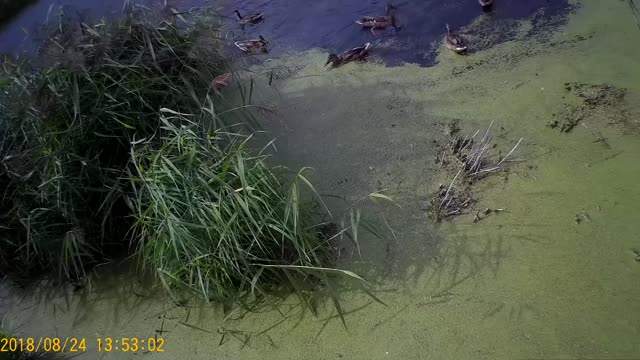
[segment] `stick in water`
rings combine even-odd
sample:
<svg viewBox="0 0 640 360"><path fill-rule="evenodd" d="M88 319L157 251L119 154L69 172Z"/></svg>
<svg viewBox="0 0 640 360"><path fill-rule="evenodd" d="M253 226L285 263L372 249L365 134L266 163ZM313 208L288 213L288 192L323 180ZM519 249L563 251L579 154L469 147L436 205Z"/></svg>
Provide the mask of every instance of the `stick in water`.
<svg viewBox="0 0 640 360"><path fill-rule="evenodd" d="M445 195L440 205L441 208L442 206L446 200L449 193L455 181L464 168L463 168L461 169L460 169L454 178L445 194Z"/></svg>
<svg viewBox="0 0 640 360"><path fill-rule="evenodd" d="M523 139L524 138L520 138L520 139L517 143L512 149L497 165L498 166L500 166L513 152L518 146Z"/></svg>

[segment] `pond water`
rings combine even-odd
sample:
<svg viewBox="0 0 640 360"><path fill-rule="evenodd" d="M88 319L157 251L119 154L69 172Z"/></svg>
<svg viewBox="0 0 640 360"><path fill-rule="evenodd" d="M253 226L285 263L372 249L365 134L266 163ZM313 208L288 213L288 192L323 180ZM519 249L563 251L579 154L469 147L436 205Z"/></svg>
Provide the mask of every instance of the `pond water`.
<svg viewBox="0 0 640 360"><path fill-rule="evenodd" d="M236 6L242 10L256 9L268 15L262 27L246 29L252 35L261 33L287 45L287 56L261 55L265 66L291 69L269 86L266 81L258 81L255 101L271 108L278 118L264 124L277 136L278 160L292 166L313 166L319 191L353 200L382 188L404 208L381 210L394 233L387 232L384 239L362 238L362 256L357 256L345 243L342 266L353 269L376 284L376 293L387 305L382 306L356 290L341 294L348 330L344 329L330 303L320 307L317 317L302 309L296 299L286 299L277 309L267 306L252 314L239 310L227 316L216 306L179 306L150 294L123 275L98 279L92 288L73 294L24 294L5 288L0 305L0 312L26 336L87 336L89 351L78 359L139 359L140 355L163 359L445 359L584 358L628 359L640 357L640 275L638 226L640 131L640 49L629 45L640 43L640 30L629 1L584 0L580 2L533 1L519 7L516 1L498 1L494 14L484 14L471 2L405 2L399 7L432 19L377 38L380 61L396 65L406 61L432 67L412 65L386 67L378 63L352 64L328 72L323 66L328 50L342 49L373 38L370 33L347 29L349 13L376 12L384 3L334 6L318 1L299 8L287 1L276 1L299 21L277 20L268 3L243 2ZM452 179L436 162L445 124L457 119L462 133L471 134L492 124L499 148L506 152L522 137L516 156L527 161L512 165L510 172L486 179L477 185L478 208L506 208L476 223L472 213L438 225L428 219L422 205L440 185ZM95 337L148 337L165 336L164 354L96 353ZM460 57L443 49L440 29L446 21L462 29L479 51ZM612 103L596 95L594 106L586 102L579 89L612 89L625 95ZM569 115L581 115L576 127L567 134L547 125ZM309 19L325 19L330 26L314 33ZM392 51L395 40L419 51ZM229 19L228 33L240 37L237 26ZM341 20L329 21L331 12L341 13ZM430 60L415 57L415 52L432 55ZM442 14L460 14L451 21ZM503 8L512 15L500 19Z"/></svg>
<svg viewBox="0 0 640 360"><path fill-rule="evenodd" d="M0 25L0 54L15 54L24 51L32 51L37 40L37 33L42 24L54 20L61 7L66 9L74 15L79 12L96 17L100 17L106 15L117 14L117 9L122 9L122 1L117 6L115 2L97 0L93 1L73 0L65 0L63 1L37 1L29 3L13 18Z"/></svg>
<svg viewBox="0 0 640 360"><path fill-rule="evenodd" d="M340 52L370 42L377 49L376 54L384 59L387 65L396 65L406 62L424 65L432 65L435 61L437 43L441 38L448 22L453 30L468 25L479 16L483 15L483 10L472 0L438 1L439 0L391 2L397 7L397 20L400 30L377 31L378 36L372 36L368 30L362 29L353 22L363 15L382 15L386 1L282 1L244 0L232 3L244 13L263 12L266 21L254 27L247 27L246 31L254 37L259 33L275 43L274 49L278 54L286 50L299 50L313 48L319 48ZM543 0L532 1L504 1L497 3L490 15L492 24L482 29L477 29L476 36L493 35L495 44L513 38L513 32L508 28L512 21L532 17L548 18L555 15L566 14L570 7L566 0L551 1ZM540 31L543 21L535 24L533 31ZM238 34L234 31L232 35L243 36Z"/></svg>
<svg viewBox="0 0 640 360"><path fill-rule="evenodd" d="M270 0L213 1L201 0L146 0L138 3L157 8L173 7L180 11L185 11L193 7L222 5L222 12L227 17L225 24L226 34L230 40L254 38L261 34L272 43L272 55L277 56L296 51L318 48L339 52L370 42L377 48L376 55L383 59L388 66L409 63L432 65L436 62L437 48L448 22L453 30L466 26L483 14L483 9L472 0L438 1L407 0L393 3L397 8L397 19L400 30L378 31L376 37L353 22L363 15L382 15L386 1L348 2L336 0L312 1ZM37 38L37 30L43 22L54 21L56 15L61 9L68 15L94 19L116 16L122 12L124 0L41 0L27 7L14 19L0 27L0 53L13 53L32 49ZM516 20L532 19L531 34L550 30L551 27L560 25L571 8L567 0L532 0L526 1L506 0L496 4L488 15L488 22L482 27L475 28L471 34L480 38L491 38L490 42L477 42L470 50L477 51L515 38ZM234 12L235 8L245 14L260 12L264 14L265 21L255 26L238 27Z"/></svg>

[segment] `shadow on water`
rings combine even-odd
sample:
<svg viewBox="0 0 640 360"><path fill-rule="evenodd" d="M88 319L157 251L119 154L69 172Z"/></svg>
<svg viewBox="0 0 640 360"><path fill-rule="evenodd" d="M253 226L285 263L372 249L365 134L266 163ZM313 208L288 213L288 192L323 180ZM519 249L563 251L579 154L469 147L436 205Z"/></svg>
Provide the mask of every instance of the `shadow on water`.
<svg viewBox="0 0 640 360"><path fill-rule="evenodd" d="M517 0L497 0L491 10L483 9L475 0L429 1L413 0L389 1L398 8L397 19L400 29L379 30L374 36L369 30L360 28L354 21L362 15L381 15L386 1L376 0L364 2L346 2L338 0L309 1L297 0L242 0L238 1L176 0L144 0L148 5L156 8L169 6L181 11L200 6L222 5L230 51L237 52L232 46L232 40L253 38L263 34L272 44L271 56L280 56L295 51L320 48L333 52L340 52L370 41L374 47L374 55L390 66L412 63L428 66L435 64L438 46L445 31L445 24L449 23L452 29L461 29L462 34L491 41L478 42L473 50L477 51L515 38L515 20L532 19L532 33L548 31L549 22L543 19L556 18L564 19L572 7L567 0L529 0L525 2ZM87 18L113 17L121 13L124 1L84 0L40 0L4 26L0 31L0 53L13 53L23 50L32 50L35 44L33 34L39 25L48 20L62 8L66 13ZM259 12L264 14L264 21L254 26L241 26L237 24L233 10L237 8L244 14ZM465 31L466 27L481 16L486 26Z"/></svg>
<svg viewBox="0 0 640 360"><path fill-rule="evenodd" d="M22 1L6 0L0 0L0 32L4 27L6 21L19 15L23 11L31 5L37 1L35 0L26 0Z"/></svg>
<svg viewBox="0 0 640 360"><path fill-rule="evenodd" d="M306 87L281 99L280 116L288 120L287 129L281 133L275 145L278 149L277 162L282 162L292 168L311 166L317 174L313 178L320 192L347 199L346 203L372 192L383 190L402 206L402 210L390 206L382 211L375 207L362 207L362 214L376 221L384 236L381 240L367 234L361 241L361 257L348 239L339 244L343 261L350 263L365 277L386 287L409 289L425 285L424 275L430 277L426 286L436 292L445 292L483 271L495 271L503 254L501 240L493 240L471 235L474 231L463 227L446 232L458 240L445 244L436 225L429 218L424 204L437 185L439 167L433 160L439 151L435 144L445 141L446 134L436 125L449 123L451 119L430 114L428 101L414 101L406 94L425 87L424 81L420 79L405 81L401 84L388 84L382 91L377 87L369 87L366 78L345 83L331 83L331 91L326 91L326 84L316 86L306 83ZM470 119L465 126L477 128Z"/></svg>

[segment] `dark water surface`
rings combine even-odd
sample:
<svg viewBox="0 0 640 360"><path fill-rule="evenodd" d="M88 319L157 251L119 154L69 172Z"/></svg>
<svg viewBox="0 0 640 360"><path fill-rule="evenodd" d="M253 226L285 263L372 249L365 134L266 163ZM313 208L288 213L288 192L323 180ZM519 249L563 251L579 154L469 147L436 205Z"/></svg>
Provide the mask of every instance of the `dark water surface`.
<svg viewBox="0 0 640 360"><path fill-rule="evenodd" d="M484 12L475 0L415 0L391 1L398 9L398 22L402 29L379 31L375 36L353 23L361 15L382 15L386 0L351 1L337 0L310 1L306 0L240 0L236 1L176 0L150 0L150 4L155 7L172 6L183 12L194 6L211 5L223 5L227 35L230 40L251 38L262 35L273 43L271 56L276 56L292 51L320 48L337 53L369 41L375 46L375 55L383 59L387 65L397 65L408 62L427 66L434 64L437 46L443 35L446 22L454 29L466 27L479 17L484 17L483 27L470 30L470 35L481 39L490 37L491 41L476 46L473 50L479 50L495 44L513 39L515 35L513 20L532 19L532 34L549 31L551 26L559 25L570 9L569 0L497 0L491 13ZM61 7L68 14L94 18L115 16L121 13L124 0L41 0L26 8L12 20L0 25L0 53L14 53L32 49L37 39L34 35L40 24L53 19ZM236 23L233 11L236 7L243 13L262 12L266 20L259 25L242 28Z"/></svg>
<svg viewBox="0 0 640 360"><path fill-rule="evenodd" d="M475 0L416 0L390 1L397 9L398 25L403 27L397 31L392 29L377 32L377 36L353 23L361 15L382 15L386 0L355 1L253 0L243 0L229 3L234 4L242 12L264 12L265 21L261 24L245 29L253 36L261 34L274 42L274 52L280 49L294 49L323 48L337 53L370 41L377 49L376 54L382 57L388 65L396 65L407 62L431 66L435 60L434 42L441 41L447 22L454 29L466 26L481 16L488 16L489 26L483 30L488 34L474 34L481 37L487 35L495 38L494 43L509 40L516 36L503 24L526 18L535 18L533 32L548 30L548 20L567 14L570 8L567 0L497 0L494 7L490 13L485 13ZM492 21L496 27L492 28Z"/></svg>
<svg viewBox="0 0 640 360"><path fill-rule="evenodd" d="M60 1L50 0L35 1L25 7L12 19L0 24L0 54L5 54L9 53L14 54L24 51L33 50L35 41L37 40L37 32L42 24L53 21L61 9L68 14L76 16L79 15L91 18L98 18L115 15L119 14L122 9L123 1L97 0L64 0Z"/></svg>

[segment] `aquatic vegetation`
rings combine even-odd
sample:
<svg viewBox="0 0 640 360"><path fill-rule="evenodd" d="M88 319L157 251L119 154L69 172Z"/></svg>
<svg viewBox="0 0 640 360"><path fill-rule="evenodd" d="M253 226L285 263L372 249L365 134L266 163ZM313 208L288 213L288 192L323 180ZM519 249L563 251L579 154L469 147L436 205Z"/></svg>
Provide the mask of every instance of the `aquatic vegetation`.
<svg viewBox="0 0 640 360"><path fill-rule="evenodd" d="M635 131L639 128L638 123L633 120L634 117L629 114L631 111L627 103L627 89L615 87L607 84L599 84L565 83L564 87L568 95L575 98L568 101L554 114L554 118L546 124L551 128L557 128L563 133L570 133L579 123L589 120L593 120L620 127L626 131Z"/></svg>
<svg viewBox="0 0 640 360"><path fill-rule="evenodd" d="M161 142L142 142L132 147L134 169L131 178L135 196L130 202L135 209L134 241L145 265L154 270L169 291L186 288L199 292L206 300L233 301L247 295L254 299L281 289L294 290L304 298L306 290L320 283L328 284L330 274L342 274L364 283L363 279L350 272L330 268L333 264L332 244L348 230L339 231L335 225L332 232L323 231L321 226L330 224L319 219L330 213L307 178L306 168L291 176L282 168L272 168L267 165L265 149L254 154L247 148L251 137L222 130L208 130L206 126L190 122L184 115L165 109L161 119L163 125ZM354 221L349 229L356 242L358 223Z"/></svg>
<svg viewBox="0 0 640 360"><path fill-rule="evenodd" d="M3 198L1 216L4 225L0 240L3 247L0 264L5 271L29 273L56 269L61 278L71 279L84 276L86 267L113 253L119 253L126 241L128 218L127 208L119 196L122 190L124 169L129 162L129 142L135 138L151 136L159 129L158 111L163 105L182 111L201 108L205 102L211 81L223 72L225 65L220 46L215 39L217 28L213 22L194 17L187 28L165 20L153 24L145 20L143 14L131 14L112 23L102 23L91 26L60 19L58 29L43 45L35 61L5 62L4 73L11 81L11 88L3 100L4 116L1 132ZM223 121L224 117L218 116L216 121Z"/></svg>
<svg viewBox="0 0 640 360"><path fill-rule="evenodd" d="M3 119L0 134L2 201L0 205L2 228L0 235L0 272L21 279L54 272L61 281L82 280L93 265L123 256L139 258L142 272L151 271L171 294L177 289L191 289L208 301L239 302L254 300L274 291L295 291L307 305L309 294L320 285L327 288L341 317L342 312L332 285L334 275L343 275L364 286L367 282L352 272L335 269L332 245L336 238L348 235L357 245L361 214L350 207L351 223L340 231L325 220L329 212L303 170L292 176L284 169L267 166L264 153L251 151L255 122L248 108L244 89L239 82L242 106L228 105L218 91L234 78L226 64L213 22L194 17L187 27L163 19L155 25L134 15L115 22L92 26L61 21L59 30L43 46L36 62L5 62L2 83L7 90L1 102ZM381 194L371 194L371 199L389 199Z"/></svg>
<svg viewBox="0 0 640 360"><path fill-rule="evenodd" d="M429 208L431 217L438 221L464 214L473 209L473 205L476 203L471 186L477 181L490 175L505 170L511 161L510 157L521 143L522 138L513 146L507 154L503 156L495 151L496 146L493 142L493 137L491 133L492 122L483 134L479 129L471 136L462 136L458 134L460 130L456 121L447 124L447 136L452 138L435 161L451 172L458 170L447 188L443 183L431 199ZM488 208L481 212L485 216L504 211L504 209L492 209ZM474 222L481 220L481 213L478 209L475 214Z"/></svg>

